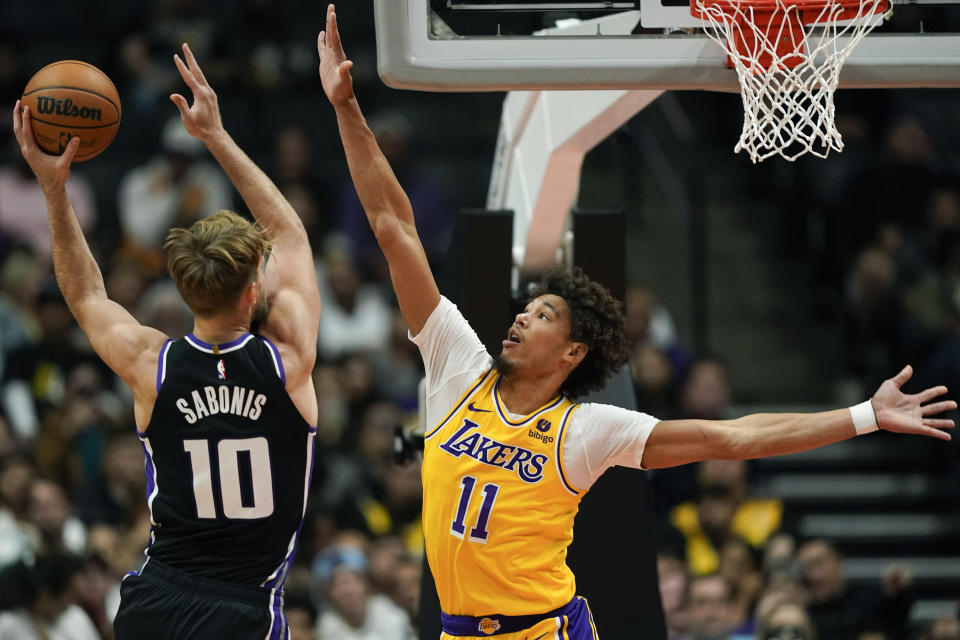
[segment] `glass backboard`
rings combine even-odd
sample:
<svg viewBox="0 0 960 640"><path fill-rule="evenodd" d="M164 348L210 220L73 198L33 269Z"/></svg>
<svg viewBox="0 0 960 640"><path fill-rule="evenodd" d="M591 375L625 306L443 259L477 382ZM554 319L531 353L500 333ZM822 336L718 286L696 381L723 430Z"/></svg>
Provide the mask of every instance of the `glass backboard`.
<svg viewBox="0 0 960 640"><path fill-rule="evenodd" d="M632 0L614 1L556 0L375 0L379 73L386 83L395 88L440 91L481 91L530 89L699 89L725 91L739 91L736 73L726 65L726 53L703 33L702 24L690 15L689 4L681 0ZM839 86L849 88L916 87L960 87L960 4L950 0L894 0L893 10L853 52L843 68Z"/></svg>

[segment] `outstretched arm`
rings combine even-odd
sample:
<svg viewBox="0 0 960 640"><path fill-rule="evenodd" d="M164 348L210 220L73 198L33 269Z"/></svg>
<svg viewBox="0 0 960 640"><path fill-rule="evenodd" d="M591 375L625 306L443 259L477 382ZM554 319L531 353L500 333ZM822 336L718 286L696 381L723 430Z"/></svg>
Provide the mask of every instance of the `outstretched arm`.
<svg viewBox="0 0 960 640"><path fill-rule="evenodd" d="M187 131L204 143L237 189L256 220L266 231L274 247L265 274L265 287L271 299L271 311L262 330L290 350L284 354L284 360L307 358L306 367L296 367L308 376L312 368L319 320L320 302L311 250L303 224L292 207L276 186L242 150L223 127L216 94L209 84L188 45L183 44L184 59L175 54L174 60L181 76L193 94L192 106L180 93L169 96L179 110Z"/></svg>
<svg viewBox="0 0 960 640"><path fill-rule="evenodd" d="M647 440L643 457L643 468L664 468L707 459L750 459L787 454L808 450L850 438L857 434L850 409L841 409L809 414L755 414L728 421L692 420L672 420L659 422ZM898 433L924 435L950 441L951 437L945 430L953 427L953 420L929 417L958 408L953 400L930 402L948 392L945 386L932 387L913 395L902 393L901 388L912 375L912 368L908 365L898 374L881 385L870 401L878 428Z"/></svg>
<svg viewBox="0 0 960 640"><path fill-rule="evenodd" d="M18 101L13 112L13 129L22 154L34 173L45 196L48 213L54 269L60 289L73 315L99 355L133 390L139 400L149 400L155 392L154 381L157 354L166 337L162 332L142 325L120 305L108 299L102 275L82 232L64 186L70 176L70 166L79 146L79 138L72 139L60 157L46 154L37 145L33 136L30 110Z"/></svg>
<svg viewBox="0 0 960 640"><path fill-rule="evenodd" d="M430 314L440 301L440 295L416 229L413 212L409 201L366 123L353 92L350 71L353 63L346 59L339 35L334 5L330 4L327 10L326 30L318 35L319 71L324 91L335 109L340 133L351 176L371 227L388 262L392 280L400 308L408 327L413 334L419 333Z"/></svg>

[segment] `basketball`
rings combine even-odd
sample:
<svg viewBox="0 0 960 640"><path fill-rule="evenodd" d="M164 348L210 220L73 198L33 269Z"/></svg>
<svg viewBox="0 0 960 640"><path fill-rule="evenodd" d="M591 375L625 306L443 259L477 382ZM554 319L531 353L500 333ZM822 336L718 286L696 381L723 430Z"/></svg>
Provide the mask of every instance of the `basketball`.
<svg viewBox="0 0 960 640"><path fill-rule="evenodd" d="M30 108L34 137L38 145L46 152L57 155L63 152L72 137L80 138L80 146L74 159L75 163L88 160L100 154L114 139L120 124L121 110L118 92L109 77L96 67L83 61L65 60L49 64L36 73L27 84L21 102Z"/></svg>

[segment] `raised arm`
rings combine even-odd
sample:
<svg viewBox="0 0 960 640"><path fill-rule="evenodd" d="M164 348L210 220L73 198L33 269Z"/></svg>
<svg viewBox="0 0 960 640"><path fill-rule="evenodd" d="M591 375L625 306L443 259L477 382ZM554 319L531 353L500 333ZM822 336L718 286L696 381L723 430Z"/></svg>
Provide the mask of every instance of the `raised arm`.
<svg viewBox="0 0 960 640"><path fill-rule="evenodd" d="M339 35L334 5L330 4L327 10L326 30L318 35L319 71L324 91L335 109L340 134L352 179L374 234L388 262L392 280L400 308L408 327L414 335L418 333L440 300L440 295L415 226L413 211L409 201L366 123L353 92L350 71L353 63L346 59Z"/></svg>
<svg viewBox="0 0 960 640"><path fill-rule="evenodd" d="M847 439L862 431L874 429L870 424L856 426L850 408L816 413L755 414L728 421L692 420L669 420L658 423L647 440L643 457L643 468L664 468L707 459L751 459L800 452ZM930 402L948 392L945 386L933 387L912 395L902 393L901 388L912 375L912 368L908 365L899 374L883 383L867 404L854 411L865 413L864 421L875 420L875 425L881 429L898 433L924 435L950 441L951 435L943 430L953 428L953 420L929 417L958 408L953 400Z"/></svg>
<svg viewBox="0 0 960 640"><path fill-rule="evenodd" d="M184 59L175 54L174 60L181 76L193 94L192 106L180 93L169 96L179 110L187 131L205 144L240 194L255 219L267 232L273 246L265 273L265 287L271 302L271 311L261 330L287 348L283 360L307 358L306 367L297 367L308 375L312 368L318 328L320 304L312 253L303 224L295 211L276 186L236 143L223 127L216 94L209 84L188 45L183 44Z"/></svg>
<svg viewBox="0 0 960 640"><path fill-rule="evenodd" d="M144 406L151 407L156 394L155 383L157 355L167 337L160 331L142 325L120 305L108 298L101 272L88 246L68 197L65 186L70 174L70 166L79 146L79 138L71 139L61 156L51 156L39 148L34 139L29 108L17 101L13 113L13 129L22 154L34 173L45 196L48 213L54 269L60 289L74 317L103 361L131 387L137 399L138 424L143 426L141 411Z"/></svg>

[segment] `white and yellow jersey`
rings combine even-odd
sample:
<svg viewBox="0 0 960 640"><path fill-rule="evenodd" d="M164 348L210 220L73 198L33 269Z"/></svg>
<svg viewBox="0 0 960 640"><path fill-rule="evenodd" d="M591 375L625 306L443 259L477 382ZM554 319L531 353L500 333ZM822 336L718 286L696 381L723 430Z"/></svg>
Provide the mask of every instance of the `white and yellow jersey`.
<svg viewBox="0 0 960 640"><path fill-rule="evenodd" d="M421 351L426 370L425 417L427 425L423 467L423 528L427 556L444 614L455 616L524 616L553 611L570 603L575 594L575 580L565 560L580 499L604 470L614 465L640 468L644 445L657 420L645 414L603 404L575 403L561 394L529 415L512 415L497 393L500 376L479 339L453 304L443 297L417 336L412 338Z"/></svg>

